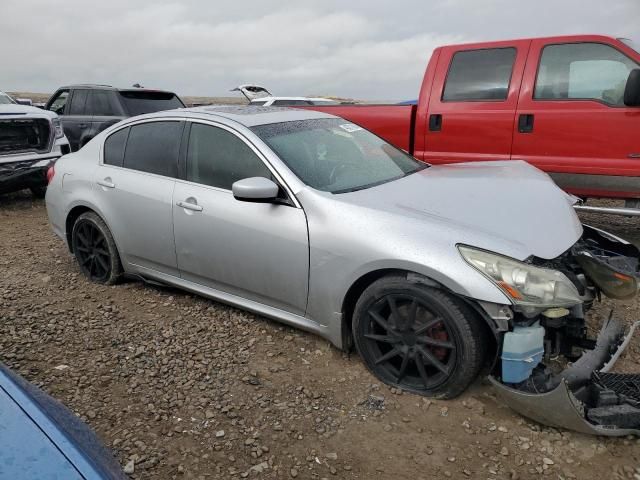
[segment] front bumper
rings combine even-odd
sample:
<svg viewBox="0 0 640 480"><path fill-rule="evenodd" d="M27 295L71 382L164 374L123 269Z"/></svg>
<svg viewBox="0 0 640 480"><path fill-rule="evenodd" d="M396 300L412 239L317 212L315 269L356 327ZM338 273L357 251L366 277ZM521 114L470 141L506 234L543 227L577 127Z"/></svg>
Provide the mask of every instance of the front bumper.
<svg viewBox="0 0 640 480"><path fill-rule="evenodd" d="M0 194L8 193L28 188L46 186L46 171L61 156L70 152L69 143L65 136L56 140L51 151L45 154L30 153L0 157Z"/></svg>
<svg viewBox="0 0 640 480"><path fill-rule="evenodd" d="M491 375L490 379L502 401L520 414L542 424L558 428L564 428L587 434L610 436L640 435L640 375L618 374L610 374L612 367L626 348L636 329L640 328L640 321L635 323L625 336L620 322L610 319L601 330L594 349L586 351L578 360L561 373L550 377L546 385L549 390L540 392L521 390L503 384L496 378Z"/></svg>
<svg viewBox="0 0 640 480"><path fill-rule="evenodd" d="M56 161L57 157L35 161L27 161L7 163L0 163L0 194L12 192L28 188L46 186L46 172L49 166Z"/></svg>
<svg viewBox="0 0 640 480"><path fill-rule="evenodd" d="M609 316L595 340L588 338L585 315L593 302L603 294L613 299L628 299L636 296L640 277L640 250L633 245L608 233L585 225L582 238L566 252L556 259L546 261L541 265L559 270L572 279L584 301L561 316L516 317L513 321L513 331L528 331L522 326L534 325L545 330L543 343L535 343L535 353L543 346L546 364L532 355L527 349L519 350L506 341L506 333L501 356L503 363L496 366L490 379L502 400L522 415L545 425L574 430L582 433L609 436L640 435L640 374L624 374L612 373L613 366L627 347L635 331L640 328L640 321L633 324L626 334L622 323ZM528 377L511 384L509 362L513 357L522 370L528 365ZM549 360L556 357L570 361L561 372Z"/></svg>

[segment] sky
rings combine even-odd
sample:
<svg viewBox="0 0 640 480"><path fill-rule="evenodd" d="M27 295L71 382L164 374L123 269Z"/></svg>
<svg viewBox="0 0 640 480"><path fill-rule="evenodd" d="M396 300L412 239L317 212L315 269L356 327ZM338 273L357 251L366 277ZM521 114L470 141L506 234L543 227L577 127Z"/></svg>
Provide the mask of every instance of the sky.
<svg viewBox="0 0 640 480"><path fill-rule="evenodd" d="M169 89L185 96L234 96L228 90L244 82L264 85L275 95L325 95L372 100L415 99L432 49L443 44L577 33L603 33L640 40L640 0L437 0L351 1L339 0L182 0L111 0L107 1L77 0L2 0L0 22L0 90L50 93L65 83L103 83L124 87L139 83L146 87Z"/></svg>

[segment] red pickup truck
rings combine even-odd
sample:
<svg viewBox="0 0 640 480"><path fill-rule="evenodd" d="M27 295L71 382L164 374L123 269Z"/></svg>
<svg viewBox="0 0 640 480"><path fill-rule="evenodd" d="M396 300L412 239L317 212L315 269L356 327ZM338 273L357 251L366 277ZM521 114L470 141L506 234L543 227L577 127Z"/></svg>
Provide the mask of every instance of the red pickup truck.
<svg viewBox="0 0 640 480"><path fill-rule="evenodd" d="M433 164L489 160L522 159L549 173L561 187L580 197L623 198L635 207L640 204L640 68L640 47L629 40L597 35L578 35L444 46L435 49L426 70L416 105L352 105L303 107L339 115L376 133L391 143L411 153L417 158Z"/></svg>

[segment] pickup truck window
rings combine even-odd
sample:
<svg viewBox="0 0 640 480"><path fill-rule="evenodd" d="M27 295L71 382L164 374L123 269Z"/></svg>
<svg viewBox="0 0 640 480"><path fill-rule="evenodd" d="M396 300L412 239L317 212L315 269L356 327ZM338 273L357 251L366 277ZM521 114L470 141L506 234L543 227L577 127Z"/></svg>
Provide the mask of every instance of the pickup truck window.
<svg viewBox="0 0 640 480"><path fill-rule="evenodd" d="M417 160L364 129L343 119L319 119L286 122L256 126L252 129L282 160L304 183L315 189L336 194L360 190L401 178L429 166Z"/></svg>
<svg viewBox="0 0 640 480"><path fill-rule="evenodd" d="M507 99L510 80L517 52L515 48L497 48L495 49L486 49L463 51L456 52L452 59L447 76L442 97L442 101L503 101Z"/></svg>
<svg viewBox="0 0 640 480"><path fill-rule="evenodd" d="M638 67L638 64L611 46L598 43L574 43L566 44L549 45L544 48L541 56L534 93L534 100L595 100L613 106L624 106L623 100L625 87L630 71Z"/></svg>

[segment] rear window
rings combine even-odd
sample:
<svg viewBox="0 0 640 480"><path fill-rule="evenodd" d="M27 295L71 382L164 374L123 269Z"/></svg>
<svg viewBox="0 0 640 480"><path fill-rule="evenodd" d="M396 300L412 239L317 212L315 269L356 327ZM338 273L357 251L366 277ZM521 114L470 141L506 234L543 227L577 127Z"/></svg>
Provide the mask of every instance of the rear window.
<svg viewBox="0 0 640 480"><path fill-rule="evenodd" d="M168 92L142 91L121 91L119 93L123 104L129 115L133 116L184 107L183 103L174 93Z"/></svg>
<svg viewBox="0 0 640 480"><path fill-rule="evenodd" d="M161 121L157 122L151 122L135 125L131 127L126 145L124 157L124 167L135 170L171 177L177 177L177 170L178 154L183 123L178 121Z"/></svg>
<svg viewBox="0 0 640 480"><path fill-rule="evenodd" d="M495 101L506 100L512 71L516 55L516 48L500 48L498 49L487 49L464 51L457 52L453 57L447 77L442 98L443 101Z"/></svg>

